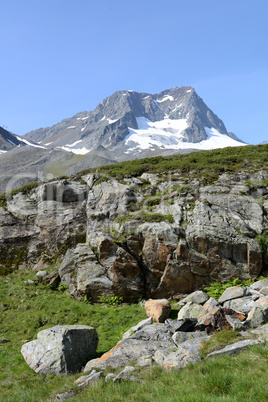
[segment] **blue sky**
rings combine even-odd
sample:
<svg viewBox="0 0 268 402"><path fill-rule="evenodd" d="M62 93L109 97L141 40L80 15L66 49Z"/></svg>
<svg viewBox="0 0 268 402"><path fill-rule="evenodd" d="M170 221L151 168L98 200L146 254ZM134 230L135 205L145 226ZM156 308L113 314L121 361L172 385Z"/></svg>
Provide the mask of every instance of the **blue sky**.
<svg viewBox="0 0 268 402"><path fill-rule="evenodd" d="M138 0L132 1L110 0L10 0L1 3L0 47L1 61L0 67L1 75L0 125L17 134L22 134L35 129L52 125L81 111L92 110L105 98L117 90L128 89L143 92L156 93L175 86L193 86L198 94L205 102L224 122L228 130L233 132L246 142L253 144L268 140L267 118L268 110L268 53L267 49L268 29L267 19L268 11L268 0L227 0L223 1L207 0Z"/></svg>

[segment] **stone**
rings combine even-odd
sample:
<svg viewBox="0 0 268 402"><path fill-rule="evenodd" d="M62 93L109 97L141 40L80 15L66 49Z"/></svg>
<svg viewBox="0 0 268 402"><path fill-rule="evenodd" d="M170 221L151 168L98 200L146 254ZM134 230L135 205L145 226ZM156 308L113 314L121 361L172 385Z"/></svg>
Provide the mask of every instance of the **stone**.
<svg viewBox="0 0 268 402"><path fill-rule="evenodd" d="M37 277L42 277L42 278L46 276L47 275L47 271L38 271L36 274Z"/></svg>
<svg viewBox="0 0 268 402"><path fill-rule="evenodd" d="M96 373L83 377L86 377L83 382L77 384L79 388L87 386L95 382L102 380L104 377L104 375L102 371L98 372L94 372Z"/></svg>
<svg viewBox="0 0 268 402"><path fill-rule="evenodd" d="M153 319L154 318L150 317L147 319L143 320L137 324L138 325L132 327L127 331L124 333L122 338L123 340L126 339L131 336L136 332L140 330L144 327L153 323Z"/></svg>
<svg viewBox="0 0 268 402"><path fill-rule="evenodd" d="M197 338L186 341L178 345L178 346L174 351L166 350L161 353L162 354L158 353L153 356L154 360L168 371L173 370L177 370L184 367L188 364L197 362L201 360L199 355L199 351L203 337Z"/></svg>
<svg viewBox="0 0 268 402"><path fill-rule="evenodd" d="M231 325L227 319L226 316L235 315L237 319L241 315L235 312L235 311L231 309L221 308L217 308L215 313L210 315L207 320L203 322L200 326L201 329L205 329L208 334L209 334L215 331L219 331L223 329L226 329L231 328ZM200 327L195 327L198 328Z"/></svg>
<svg viewBox="0 0 268 402"><path fill-rule="evenodd" d="M204 309L198 317L197 316L198 325L206 325L214 320L214 317L217 312L221 310L221 307L214 307L216 308L205 309L204 307Z"/></svg>
<svg viewBox="0 0 268 402"><path fill-rule="evenodd" d="M188 340L195 339L193 338L207 337L207 333L205 331L195 332L189 332L177 331L172 335L172 339L174 342L176 346Z"/></svg>
<svg viewBox="0 0 268 402"><path fill-rule="evenodd" d="M76 381L75 379L75 384L80 384L82 383L91 376L95 374L96 372L96 370L92 370L88 375L86 375L79 377Z"/></svg>
<svg viewBox="0 0 268 402"><path fill-rule="evenodd" d="M211 296L203 306L205 310L206 311L210 311L212 309L220 307L220 305L217 300L212 297Z"/></svg>
<svg viewBox="0 0 268 402"><path fill-rule="evenodd" d="M61 393L57 394L56 396L56 400L62 401L63 400L67 400L74 397L75 396L75 392L71 390Z"/></svg>
<svg viewBox="0 0 268 402"><path fill-rule="evenodd" d="M260 291L261 294L267 296L268 294L268 286L265 286L261 288Z"/></svg>
<svg viewBox="0 0 268 402"><path fill-rule="evenodd" d="M58 271L53 271L53 272L47 275L43 278L43 284L48 285L53 289L56 289L58 286L60 282L60 277Z"/></svg>
<svg viewBox="0 0 268 402"><path fill-rule="evenodd" d="M223 303L223 307L226 308L232 309L243 314L247 314L246 315L254 308L252 307L258 307L258 306L257 302L254 301L254 297L250 296L246 296L248 297L243 297L236 299L229 300Z"/></svg>
<svg viewBox="0 0 268 402"><path fill-rule="evenodd" d="M142 356L138 359L137 364L137 365L141 367L145 367L152 366L153 364L153 360L151 356Z"/></svg>
<svg viewBox="0 0 268 402"><path fill-rule="evenodd" d="M86 372L94 368L96 369L103 370L109 367L122 367L132 361L136 361L143 356L153 356L157 350L162 350L169 349L174 347L174 343L171 337L171 333L163 323L154 323L146 326L129 337L118 342L112 349L105 353L99 358L90 360L87 364L84 370Z"/></svg>
<svg viewBox="0 0 268 402"><path fill-rule="evenodd" d="M268 279L263 279L258 281L257 281L250 285L250 288L254 290L260 291L263 287L268 287Z"/></svg>
<svg viewBox="0 0 268 402"><path fill-rule="evenodd" d="M219 299L219 303L222 304L227 301L229 300L236 299L242 297L246 295L246 287L232 286L234 287L230 287L225 290Z"/></svg>
<svg viewBox="0 0 268 402"><path fill-rule="evenodd" d="M200 305L192 302L188 302L185 306L181 308L181 309L178 313L178 320L182 319L191 318L198 318L198 316L202 314L204 311L203 307Z"/></svg>
<svg viewBox="0 0 268 402"><path fill-rule="evenodd" d="M184 318L186 319L175 320L169 319L165 320L165 324L169 330L173 333L177 331L187 331L191 328L197 323L197 319L193 318Z"/></svg>
<svg viewBox="0 0 268 402"><path fill-rule="evenodd" d="M266 323L268 320L268 307L263 307L265 308L259 307L254 307L249 313L247 318L245 322L243 323L243 327L244 329L248 329L255 328L261 325Z"/></svg>
<svg viewBox="0 0 268 402"><path fill-rule="evenodd" d="M105 382L114 381L112 380L116 377L114 373L108 373L105 377Z"/></svg>
<svg viewBox="0 0 268 402"><path fill-rule="evenodd" d="M244 340L240 341L230 345L228 345L222 349L215 351L207 355L207 358L209 358L223 355L228 354L228 355L232 355L248 348L251 346L258 344L263 345L264 343L263 341L255 340Z"/></svg>
<svg viewBox="0 0 268 402"><path fill-rule="evenodd" d="M74 373L79 371L83 368L90 356L94 354L96 350L98 342L98 338L96 330L91 327L83 325L70 325L62 326L59 325L42 331L37 334L37 340L25 343L21 348L21 352L26 362L36 373L43 374L52 373L57 375L61 374Z"/></svg>
<svg viewBox="0 0 268 402"><path fill-rule="evenodd" d="M152 317L153 319L154 320L160 323L163 323L169 316L171 309L170 303L169 303L167 299L158 299L156 300L150 299L146 301L145 306L146 313L148 317Z"/></svg>
<svg viewBox="0 0 268 402"><path fill-rule="evenodd" d="M243 323L241 323L241 321L236 317L232 315L225 315L225 317L228 323L229 323L233 330L241 331L243 328Z"/></svg>
<svg viewBox="0 0 268 402"><path fill-rule="evenodd" d="M124 381L130 381L145 382L141 380L136 378L136 377L131 374L131 373L135 371L135 368L131 366L126 366L118 375L114 377L113 382L119 382L123 380Z"/></svg>
<svg viewBox="0 0 268 402"><path fill-rule="evenodd" d="M265 340L263 341L268 342L268 324L265 324L261 326L248 332L244 332L245 336L252 334L258 337L259 340Z"/></svg>
<svg viewBox="0 0 268 402"><path fill-rule="evenodd" d="M261 305L263 307L268 307L268 296L266 296L259 298L256 302L256 306Z"/></svg>
<svg viewBox="0 0 268 402"><path fill-rule="evenodd" d="M203 305L204 303L208 301L209 297L205 292L198 290L185 297L184 299L180 300L180 303L184 303L185 304L188 302L190 302Z"/></svg>

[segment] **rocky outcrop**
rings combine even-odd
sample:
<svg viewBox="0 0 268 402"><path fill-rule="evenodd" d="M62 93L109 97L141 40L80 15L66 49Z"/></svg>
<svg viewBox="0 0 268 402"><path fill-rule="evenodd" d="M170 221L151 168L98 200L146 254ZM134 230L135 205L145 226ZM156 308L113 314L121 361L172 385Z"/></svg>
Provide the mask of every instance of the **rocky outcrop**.
<svg viewBox="0 0 268 402"><path fill-rule="evenodd" d="M46 329L38 333L37 340L25 343L22 347L21 352L28 365L37 373L42 374L52 373L57 375L60 374L74 373L80 371L85 364L88 358L95 353L98 342L98 338L96 330L94 328L83 325L72 325L62 326L58 325L52 328Z"/></svg>
<svg viewBox="0 0 268 402"><path fill-rule="evenodd" d="M34 267L37 263L37 270L51 263L57 261L57 258L65 254L68 249L73 247L78 243L86 240L86 213L83 203L86 199L88 190L87 186L76 181L72 180L61 180L41 185L34 189L25 190L21 193L6 196L6 203L2 209L0 206L0 269L1 273L6 273L17 268L21 269L30 266Z"/></svg>
<svg viewBox="0 0 268 402"><path fill-rule="evenodd" d="M268 203L267 170L254 173L239 172L228 175L223 173L215 182L206 185L191 177L186 178L175 174L150 174L118 180L98 174L83 176L82 183L73 179L65 179L43 184L27 193L20 193L8 196L5 207L0 209L0 267L3 272L32 265L37 270L45 268L59 257L63 259L59 271L62 283L67 284L72 295L78 298L86 296L95 301L101 296L115 295L131 302L141 298L162 298L175 297L199 289L213 281L223 281L235 277L246 279L257 276L268 267L267 255ZM233 308L231 301L226 307Z"/></svg>

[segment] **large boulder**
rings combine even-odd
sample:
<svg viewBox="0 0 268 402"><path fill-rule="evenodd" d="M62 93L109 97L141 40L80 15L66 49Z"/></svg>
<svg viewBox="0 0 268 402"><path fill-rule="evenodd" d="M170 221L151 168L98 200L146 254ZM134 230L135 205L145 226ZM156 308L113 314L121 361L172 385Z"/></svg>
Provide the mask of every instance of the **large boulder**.
<svg viewBox="0 0 268 402"><path fill-rule="evenodd" d="M144 326L144 327L136 332L131 336L118 342L114 347L99 358L93 359L88 362L84 370L86 372L94 368L102 370L108 367L119 367L124 366L130 362L138 359L143 356L153 356L157 350L165 350L169 351L176 346L171 337L171 333L165 324L159 323L155 323L153 324Z"/></svg>
<svg viewBox="0 0 268 402"><path fill-rule="evenodd" d="M145 302L145 307L146 313L148 317L152 317L153 319L154 320L160 323L162 323L167 319L168 319L171 309L170 303L165 299L160 299L156 300L150 299Z"/></svg>
<svg viewBox="0 0 268 402"><path fill-rule="evenodd" d="M36 340L26 343L21 347L21 352L28 365L37 373L42 374L52 373L56 375L79 372L85 365L88 360L96 351L98 340L97 332L94 328L83 325L70 325L62 326L58 325L56 326L39 332Z"/></svg>

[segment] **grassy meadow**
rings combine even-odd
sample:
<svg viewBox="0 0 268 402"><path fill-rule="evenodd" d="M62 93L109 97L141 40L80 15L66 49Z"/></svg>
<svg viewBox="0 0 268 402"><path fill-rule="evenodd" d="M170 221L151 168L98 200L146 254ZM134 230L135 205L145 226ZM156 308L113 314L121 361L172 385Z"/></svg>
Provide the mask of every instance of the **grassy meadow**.
<svg viewBox="0 0 268 402"><path fill-rule="evenodd" d="M257 346L234 357L227 356L204 360L197 364L188 366L183 370L168 373L158 366L137 369L134 375L144 380L145 384L128 382L124 383L107 383L103 381L83 389L78 389L74 382L81 374L56 376L51 374L45 376L36 374L25 362L20 352L23 342L35 339L38 332L58 324L82 324L96 327L99 337L98 356L110 349L119 341L125 331L146 317L144 308L137 304L110 305L104 302L92 304L72 299L64 287L53 290L37 281L33 271L16 271L9 275L0 278L0 338L10 342L0 343L0 401L53 401L58 393L73 389L78 393L72 400L79 401L222 401L267 401L268 346ZM178 306L173 305L171 317L176 318ZM28 284L27 279L36 280L35 284ZM237 338L229 335L226 338Z"/></svg>

